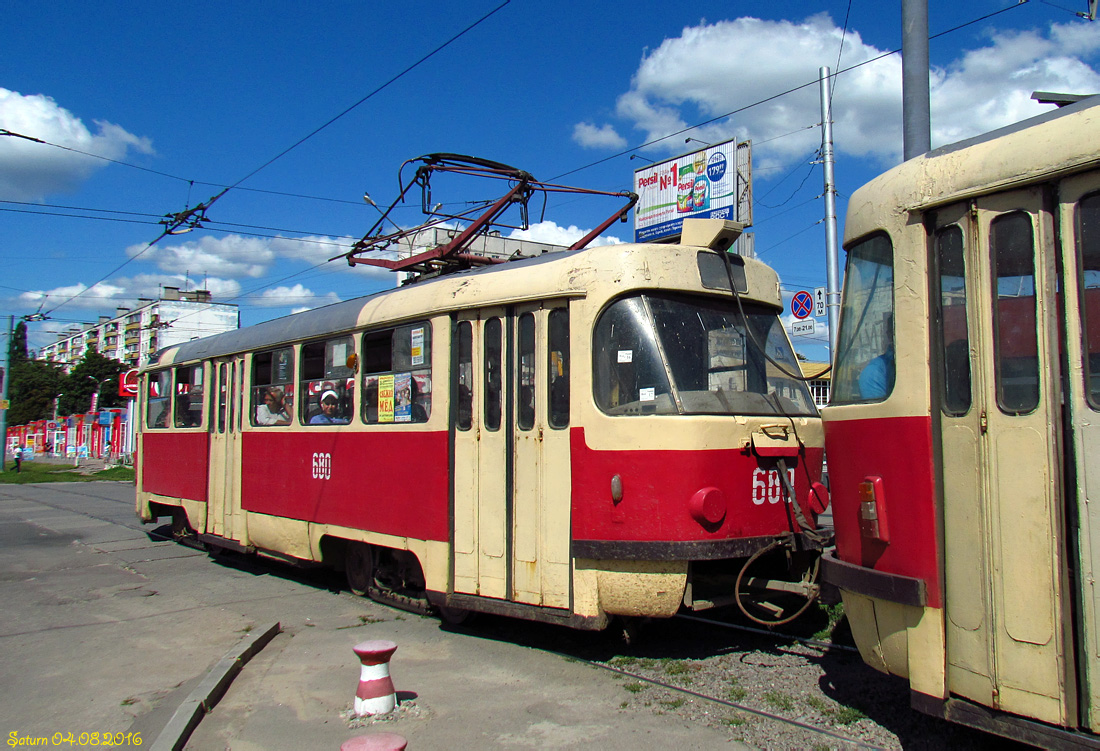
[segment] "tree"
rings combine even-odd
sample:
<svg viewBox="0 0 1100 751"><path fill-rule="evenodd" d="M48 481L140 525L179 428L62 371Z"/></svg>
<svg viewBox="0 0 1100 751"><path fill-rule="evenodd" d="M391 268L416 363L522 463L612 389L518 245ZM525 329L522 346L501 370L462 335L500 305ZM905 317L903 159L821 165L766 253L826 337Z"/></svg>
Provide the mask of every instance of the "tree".
<svg viewBox="0 0 1100 751"><path fill-rule="evenodd" d="M9 343L9 363L13 366L18 363L28 361L27 336L27 326L26 322L21 320L15 327L12 338Z"/></svg>
<svg viewBox="0 0 1100 751"><path fill-rule="evenodd" d="M98 390L99 396L97 409L119 406L122 401L118 394L118 376L124 369L124 364L106 357L93 348L89 348L81 359L64 378L61 389L62 393L58 406L58 412L65 415L84 413L90 409L93 394Z"/></svg>
<svg viewBox="0 0 1100 751"><path fill-rule="evenodd" d="M8 424L19 425L52 417L54 399L60 391L64 375L60 368L45 361L29 360L24 357L22 361L13 361L9 386L9 397L12 405L8 413Z"/></svg>

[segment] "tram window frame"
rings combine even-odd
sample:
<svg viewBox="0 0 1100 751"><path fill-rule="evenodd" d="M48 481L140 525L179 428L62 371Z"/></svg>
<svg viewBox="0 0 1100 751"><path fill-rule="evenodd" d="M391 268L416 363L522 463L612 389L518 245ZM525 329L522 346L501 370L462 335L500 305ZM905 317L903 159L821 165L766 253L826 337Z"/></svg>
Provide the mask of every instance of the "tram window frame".
<svg viewBox="0 0 1100 751"><path fill-rule="evenodd" d="M299 420L302 426L317 427L350 424L354 418L354 373L355 337L349 334L303 343L299 348ZM329 392L335 393L337 400L336 418L326 418L320 404Z"/></svg>
<svg viewBox="0 0 1100 751"><path fill-rule="evenodd" d="M1084 393L1089 406L1095 411L1100 411L1100 349L1090 352L1090 341L1095 338L1100 340L1100 191L1080 197L1075 207L1076 246L1079 304L1081 319L1082 364L1084 379ZM1086 294L1090 289L1098 291L1093 295ZM1090 275L1093 280L1090 287Z"/></svg>
<svg viewBox="0 0 1100 751"><path fill-rule="evenodd" d="M500 430L502 423L504 387L503 381L504 363L503 322L500 317L494 316L486 320L483 327L484 353L483 361L484 405L484 426L487 431L495 432Z"/></svg>
<svg viewBox="0 0 1100 751"><path fill-rule="evenodd" d="M203 363L191 365L179 366L173 369L174 395L173 423L174 427L184 429L202 429L204 425L205 399L204 375L205 371Z"/></svg>
<svg viewBox="0 0 1100 751"><path fill-rule="evenodd" d="M473 328L471 320L463 320L458 323L455 329L453 350L455 359L453 377L453 385L455 397L454 417L457 430L466 431L472 429L473 407Z"/></svg>
<svg viewBox="0 0 1100 751"><path fill-rule="evenodd" d="M934 235L936 281L935 299L938 321L938 346L942 369L942 379L938 386L941 411L948 416L963 416L969 412L973 402L968 313L970 303L967 284L965 250L965 232L959 224L951 224L937 229ZM949 328L962 335L948 341ZM961 321L949 321L949 311L952 318L961 317ZM956 302L950 305L943 304L948 298ZM954 285L948 290L948 284Z"/></svg>
<svg viewBox="0 0 1100 751"><path fill-rule="evenodd" d="M892 240L888 233L880 231L865 236L848 246L844 289L841 304L840 325L833 377L831 381L830 406L879 403L888 400L897 386L896 351L895 255ZM882 279L884 268L888 278Z"/></svg>
<svg viewBox="0 0 1100 751"><path fill-rule="evenodd" d="M363 422L373 425L410 424L426 423L430 417L432 396L432 330L430 322L421 321L390 328L366 332L362 338L362 387L364 395L361 408Z"/></svg>
<svg viewBox="0 0 1100 751"><path fill-rule="evenodd" d="M155 430L166 429L172 426L172 401L171 396L172 392L173 374L172 369L166 369L151 371L146 375L146 403L145 408L146 428ZM156 406L162 407L154 412Z"/></svg>
<svg viewBox="0 0 1100 751"><path fill-rule="evenodd" d="M992 307L995 394L998 407L1003 414L1014 416L1030 414L1038 408L1041 400L1041 390L1038 350L1038 319L1035 256L1035 217L1027 211L1017 210L993 216L989 224L989 248ZM1025 280L1030 280L1030 295L1008 294L1011 283L1004 285L1002 280L1021 280L1016 282L1017 292L1024 288ZM1006 301L1030 299L1029 311L1022 306L1010 306L1022 309L1012 317L1005 315L1010 307ZM1011 231L1010 223L1022 218L1026 221L1027 232ZM1032 353L1030 360L1026 357L1009 357L1021 350L1030 346ZM1005 252L1024 251L1016 257L1008 257ZM1026 238L1026 247L1019 244L1020 238ZM1027 274L1005 273L1026 270Z"/></svg>
<svg viewBox="0 0 1100 751"><path fill-rule="evenodd" d="M569 354L570 336L568 308L561 307L551 309L547 317L547 334L548 346L547 365L548 375L546 380L548 425L553 429L563 429L569 427L570 395L570 358Z"/></svg>
<svg viewBox="0 0 1100 751"><path fill-rule="evenodd" d="M295 377L295 355L293 347L282 347L252 354L251 367L249 422L251 426L265 428L291 425L294 421ZM266 400L270 394L273 403L279 411L273 413ZM265 418L260 420L261 408L266 410L271 419Z"/></svg>

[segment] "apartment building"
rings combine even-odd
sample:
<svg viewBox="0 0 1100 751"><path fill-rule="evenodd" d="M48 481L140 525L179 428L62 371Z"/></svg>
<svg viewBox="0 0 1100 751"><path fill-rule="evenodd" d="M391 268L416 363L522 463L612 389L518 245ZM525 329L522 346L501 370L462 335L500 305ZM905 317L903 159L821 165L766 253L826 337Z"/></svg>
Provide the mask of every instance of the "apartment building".
<svg viewBox="0 0 1100 751"><path fill-rule="evenodd" d="M239 312L236 305L212 302L211 292L205 290L183 291L173 287L164 287L160 300L141 300L139 306L134 308L119 307L115 316L100 316L98 323L68 330L54 343L41 348L38 357L63 365L66 370L80 360L89 348L95 348L100 354L124 363L129 367L136 367L161 348L239 328Z"/></svg>

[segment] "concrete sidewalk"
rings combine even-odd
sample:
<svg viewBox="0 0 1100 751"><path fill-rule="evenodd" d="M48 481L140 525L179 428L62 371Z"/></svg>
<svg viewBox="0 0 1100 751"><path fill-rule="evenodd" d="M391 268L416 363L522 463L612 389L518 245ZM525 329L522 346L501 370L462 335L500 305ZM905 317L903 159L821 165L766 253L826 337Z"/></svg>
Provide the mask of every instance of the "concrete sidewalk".
<svg viewBox="0 0 1100 751"><path fill-rule="evenodd" d="M220 703L205 717L186 745L187 749L231 749L235 751L273 751L307 749L338 749L345 740L360 735L392 731L408 739L408 749L595 748L611 751L639 751L643 749L743 749L747 747L730 739L728 732L689 723L672 716L626 710L620 707L627 695L621 679L583 663L508 642L445 630L438 621L364 602L364 611L290 625L244 668ZM400 705L389 717L359 721L351 716L359 675L359 661L351 649L357 642L382 638L399 644L390 666ZM516 621L517 631L528 624Z"/></svg>

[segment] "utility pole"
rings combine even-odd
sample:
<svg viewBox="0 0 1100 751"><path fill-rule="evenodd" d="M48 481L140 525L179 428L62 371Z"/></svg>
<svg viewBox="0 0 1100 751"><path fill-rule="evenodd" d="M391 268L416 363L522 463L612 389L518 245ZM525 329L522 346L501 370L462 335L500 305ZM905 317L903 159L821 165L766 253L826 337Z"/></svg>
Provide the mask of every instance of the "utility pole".
<svg viewBox="0 0 1100 751"><path fill-rule="evenodd" d="M830 81L830 67L820 67L819 78L822 125L822 142L821 157L824 169L824 189L827 250L827 282L826 305L829 336L830 362L835 362L840 306L839 254L836 209L836 193L834 173L834 156L832 132Z"/></svg>
<svg viewBox="0 0 1100 751"><path fill-rule="evenodd" d="M0 390L0 472L4 472L4 463L6 459L7 447L7 413L9 405L8 399L9 391L9 383L11 379L11 362L10 355L14 332L14 315L10 315L7 340L3 347L3 363L2 386Z"/></svg>
<svg viewBox="0 0 1100 751"><path fill-rule="evenodd" d="M903 41L902 45L903 79L903 109L904 159L909 160L930 150L929 46L928 37L928 15L927 0L902 0Z"/></svg>

